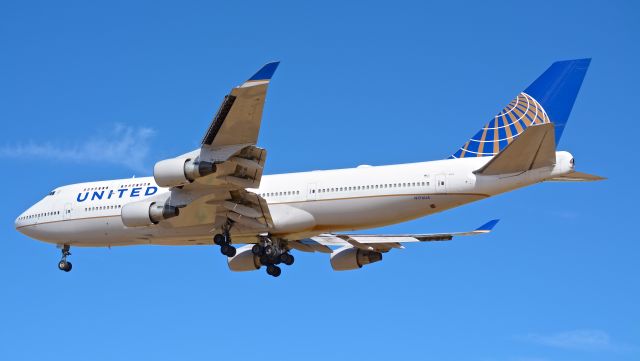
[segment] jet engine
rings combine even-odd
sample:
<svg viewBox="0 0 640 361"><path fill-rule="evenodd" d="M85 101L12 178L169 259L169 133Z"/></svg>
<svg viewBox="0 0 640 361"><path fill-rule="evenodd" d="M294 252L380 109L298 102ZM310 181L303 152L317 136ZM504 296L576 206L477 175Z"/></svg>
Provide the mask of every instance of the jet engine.
<svg viewBox="0 0 640 361"><path fill-rule="evenodd" d="M121 211L121 218L124 225L128 227L139 227L153 225L163 220L175 217L179 215L179 209L176 207L164 204L153 202L137 202L124 205Z"/></svg>
<svg viewBox="0 0 640 361"><path fill-rule="evenodd" d="M238 249L235 256L227 258L228 266L231 271L241 272L244 271L253 271L259 269L261 265L260 261L258 256L254 255L252 251L253 244L249 244L239 248Z"/></svg>
<svg viewBox="0 0 640 361"><path fill-rule="evenodd" d="M334 271L338 271L358 269L364 265L376 262L382 260L382 254L379 252L362 250L351 246L347 246L334 251L331 255L331 265Z"/></svg>
<svg viewBox="0 0 640 361"><path fill-rule="evenodd" d="M174 187L193 182L195 179L215 173L217 169L216 165L214 163L210 162L195 160L188 158L174 158L160 161L155 164L153 173L156 184L162 187Z"/></svg>

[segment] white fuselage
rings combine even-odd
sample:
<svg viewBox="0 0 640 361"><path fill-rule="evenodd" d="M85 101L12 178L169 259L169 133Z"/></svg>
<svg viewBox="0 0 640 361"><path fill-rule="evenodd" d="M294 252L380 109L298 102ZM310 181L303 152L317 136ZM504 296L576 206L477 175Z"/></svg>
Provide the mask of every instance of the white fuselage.
<svg viewBox="0 0 640 361"><path fill-rule="evenodd" d="M248 189L265 197L275 226L268 233L286 235L288 239L301 238L319 233L373 228L418 218L572 172L571 155L566 152L556 152L556 166L514 174L495 176L481 176L473 173L489 161L491 157L455 159L385 166L360 166L356 168L283 174L263 176L259 189ZM210 226L172 227L169 221L145 227L125 227L121 219L121 209L125 204L170 192L168 188L157 187L153 177L147 177L74 184L60 187L31 207L16 219L15 226L21 232L33 238L50 243L96 247L141 244L187 245L192 244L211 244L214 229ZM255 235L243 235L232 230L235 243L254 242Z"/></svg>

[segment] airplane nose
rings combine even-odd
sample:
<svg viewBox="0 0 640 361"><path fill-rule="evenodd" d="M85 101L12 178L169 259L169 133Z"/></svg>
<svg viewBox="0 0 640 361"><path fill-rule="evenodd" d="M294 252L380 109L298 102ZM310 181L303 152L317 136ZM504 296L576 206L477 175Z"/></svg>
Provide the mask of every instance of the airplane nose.
<svg viewBox="0 0 640 361"><path fill-rule="evenodd" d="M24 233L23 232L21 227L23 218L27 212L25 211L14 220L14 228L20 232L20 233Z"/></svg>
<svg viewBox="0 0 640 361"><path fill-rule="evenodd" d="M17 227L19 227L19 223L20 219L21 216L17 217L14 221L14 228L19 231L21 230Z"/></svg>

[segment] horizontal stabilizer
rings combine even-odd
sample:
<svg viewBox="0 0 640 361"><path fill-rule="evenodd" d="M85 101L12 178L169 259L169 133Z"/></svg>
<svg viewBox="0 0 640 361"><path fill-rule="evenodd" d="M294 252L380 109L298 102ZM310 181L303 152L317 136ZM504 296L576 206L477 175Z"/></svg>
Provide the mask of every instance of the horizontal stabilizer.
<svg viewBox="0 0 640 361"><path fill-rule="evenodd" d="M484 175L494 175L524 172L533 169L554 165L556 160L555 149L555 136L554 125L550 123L528 127L519 137L514 140L504 149L496 155L485 165L473 173Z"/></svg>
<svg viewBox="0 0 640 361"><path fill-rule="evenodd" d="M579 172L575 172L558 177L547 180L552 181L573 182L579 182L596 181L605 180L606 178L595 175Z"/></svg>

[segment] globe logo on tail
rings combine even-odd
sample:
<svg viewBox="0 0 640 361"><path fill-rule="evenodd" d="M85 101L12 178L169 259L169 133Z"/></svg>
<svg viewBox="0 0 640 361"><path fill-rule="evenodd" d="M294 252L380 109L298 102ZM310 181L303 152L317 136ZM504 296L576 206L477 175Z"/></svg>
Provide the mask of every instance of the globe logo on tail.
<svg viewBox="0 0 640 361"><path fill-rule="evenodd" d="M532 97L526 93L522 92L513 100L498 114L455 153L449 158L460 158L493 156L497 154L520 135L528 126L543 124L551 122L547 114L541 105Z"/></svg>

